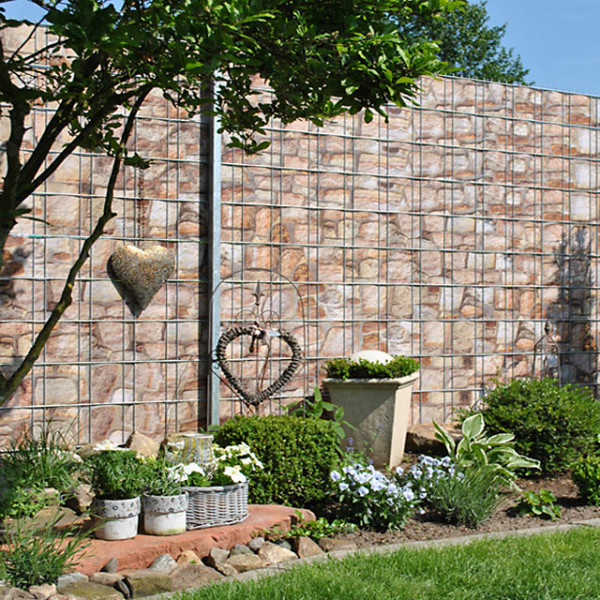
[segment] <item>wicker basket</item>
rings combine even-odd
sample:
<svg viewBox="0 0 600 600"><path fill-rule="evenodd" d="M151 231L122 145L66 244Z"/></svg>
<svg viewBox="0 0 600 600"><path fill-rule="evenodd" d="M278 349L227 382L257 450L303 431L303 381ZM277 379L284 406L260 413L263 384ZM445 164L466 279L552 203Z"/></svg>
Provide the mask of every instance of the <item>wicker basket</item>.
<svg viewBox="0 0 600 600"><path fill-rule="evenodd" d="M183 490L189 493L189 501L186 513L186 526L188 530L238 523L246 519L248 515L248 482L225 486L203 487L184 487Z"/></svg>

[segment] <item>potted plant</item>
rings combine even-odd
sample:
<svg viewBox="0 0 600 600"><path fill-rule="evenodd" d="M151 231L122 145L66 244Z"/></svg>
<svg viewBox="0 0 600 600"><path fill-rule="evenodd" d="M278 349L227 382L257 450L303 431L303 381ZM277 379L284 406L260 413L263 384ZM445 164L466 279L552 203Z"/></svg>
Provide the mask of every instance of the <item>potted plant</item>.
<svg viewBox="0 0 600 600"><path fill-rule="evenodd" d="M132 538L137 534L139 517L141 506L140 495L146 484L146 467L144 462L138 458L133 450L116 448L110 449L101 449L86 459L91 487L94 497L92 504L91 511L94 522L96 537L107 540L120 540Z"/></svg>
<svg viewBox="0 0 600 600"><path fill-rule="evenodd" d="M186 512L188 505L188 494L182 490L182 483L176 472L178 467L168 464L163 457L147 462L147 479L145 489L141 499L142 505L143 529L146 534L155 535L172 535L186 532Z"/></svg>
<svg viewBox="0 0 600 600"><path fill-rule="evenodd" d="M418 377L419 362L411 358L399 355L391 356L381 352L367 351L345 358L334 359L327 362L325 368L327 376L323 382L328 388L333 404L343 407L346 434L354 439L354 445L359 451L367 452L377 467L395 467L401 462L404 450L412 390L414 383Z"/></svg>
<svg viewBox="0 0 600 600"><path fill-rule="evenodd" d="M254 470L264 468L246 443L242 443L222 448L213 444L214 462L209 466L201 466L196 463L178 464L174 468L177 477L184 485L183 490L189 493L189 501L186 515L187 529L193 529L237 523L244 520L248 515L248 479Z"/></svg>

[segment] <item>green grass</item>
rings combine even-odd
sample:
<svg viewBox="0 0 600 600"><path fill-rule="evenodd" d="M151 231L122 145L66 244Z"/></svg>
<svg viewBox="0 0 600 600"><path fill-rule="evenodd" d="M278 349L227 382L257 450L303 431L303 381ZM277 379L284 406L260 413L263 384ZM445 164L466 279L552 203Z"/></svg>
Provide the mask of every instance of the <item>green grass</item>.
<svg viewBox="0 0 600 600"><path fill-rule="evenodd" d="M564 533L544 534L532 537L476 542L468 545L416 550L406 549L383 555L366 556L354 555L343 560L330 560L316 565L302 565L284 573L255 582L234 582L217 585L181 595L183 600L341 600L472 600L600 600L600 530L583 528Z"/></svg>

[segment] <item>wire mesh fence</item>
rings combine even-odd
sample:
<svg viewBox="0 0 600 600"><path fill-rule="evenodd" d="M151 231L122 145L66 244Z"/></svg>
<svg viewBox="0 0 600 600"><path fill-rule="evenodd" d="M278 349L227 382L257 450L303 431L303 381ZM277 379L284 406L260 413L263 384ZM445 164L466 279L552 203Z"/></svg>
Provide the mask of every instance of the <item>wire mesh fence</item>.
<svg viewBox="0 0 600 600"><path fill-rule="evenodd" d="M271 148L253 157L223 146L221 158L211 153L211 121L180 114L157 96L148 102L138 120L131 146L152 164L147 171L126 167L119 182L115 217L78 278L74 301L25 383L0 412L0 439L7 440L26 426L53 421L72 430L78 443L107 437L121 443L134 428L153 435L204 426L210 419L206 381L215 368L211 311L223 332L241 322L255 322L256 282L262 281L259 324L270 334L254 353L250 337L240 336L228 349L231 364L251 392L269 385L285 370L292 352L277 330L292 333L302 349L305 363L288 384L259 409L259 413L278 412L284 404L305 397L321 381L323 361L367 348L414 356L422 362L420 382L413 398L412 421L447 420L457 407L477 402L486 384L532 373L535 342L542 337L545 321L552 323L560 349L561 380L598 387L598 244L599 98L451 78L424 80L417 106L401 109L389 107L389 121L379 118L365 124L360 115L342 117L319 128L307 123L272 123L266 133ZM79 151L27 203L39 221L22 221L11 235L0 294L0 350L4 371L9 371L26 352L60 294L65 275L98 216L106 189L108 159ZM131 314L107 274L107 262L117 247L130 244L143 250L156 243L173 253L176 269L140 317ZM39 106L32 115L26 152L30 152L52 113L50 107ZM221 160L220 220L211 218L210 182L215 160ZM221 384L220 418L246 410L231 389ZM210 244L221 237L212 260L221 273L209 282Z"/></svg>

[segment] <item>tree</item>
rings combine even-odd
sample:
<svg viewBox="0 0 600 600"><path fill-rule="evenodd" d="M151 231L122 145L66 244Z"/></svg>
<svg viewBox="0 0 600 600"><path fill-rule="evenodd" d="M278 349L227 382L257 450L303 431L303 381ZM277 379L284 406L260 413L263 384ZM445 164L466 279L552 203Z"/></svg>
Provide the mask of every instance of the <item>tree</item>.
<svg viewBox="0 0 600 600"><path fill-rule="evenodd" d="M453 74L464 77L510 83L530 85L525 79L529 72L523 65L519 55L514 55L513 49L506 49L501 43L506 31L506 24L501 26L489 26L485 0L473 3L467 3L462 9L447 13L441 18L432 18L424 14L410 14L405 22L400 18L401 29L408 35L418 40L437 40L440 48L438 58L445 61L456 69Z"/></svg>
<svg viewBox="0 0 600 600"><path fill-rule="evenodd" d="M26 356L11 375L0 375L0 406L6 402L32 368L54 328L70 304L76 279L95 241L103 234L105 225L115 216L112 205L115 186L123 163L144 168L146 161L126 149L136 115L148 94L157 89L175 105L193 114L204 109L220 116L223 130L231 133L232 145L256 152L269 145L254 138L274 116L287 123L303 117L316 124L347 111L354 114L364 108L367 122L390 101L402 107L417 95L417 77L444 72L444 63L436 56L437 46L426 39L405 41L389 18L389 14L428 19L460 6L464 0L125 0L120 9L108 0L30 0L44 10L50 40L45 47L28 54L26 40L18 52L7 53L0 37L0 101L4 107L2 117L10 120L10 134L6 146L6 170L0 195L0 269L8 236L19 219L29 217L22 203L38 189L76 149L93 150L113 158L103 211L70 270L60 298ZM25 132L33 105L52 102L56 108L30 154L22 153ZM274 89L271 103L257 102L251 84L257 74ZM30 22L7 19L0 7L0 33ZM211 94L199 93L199 89L211 87Z"/></svg>

